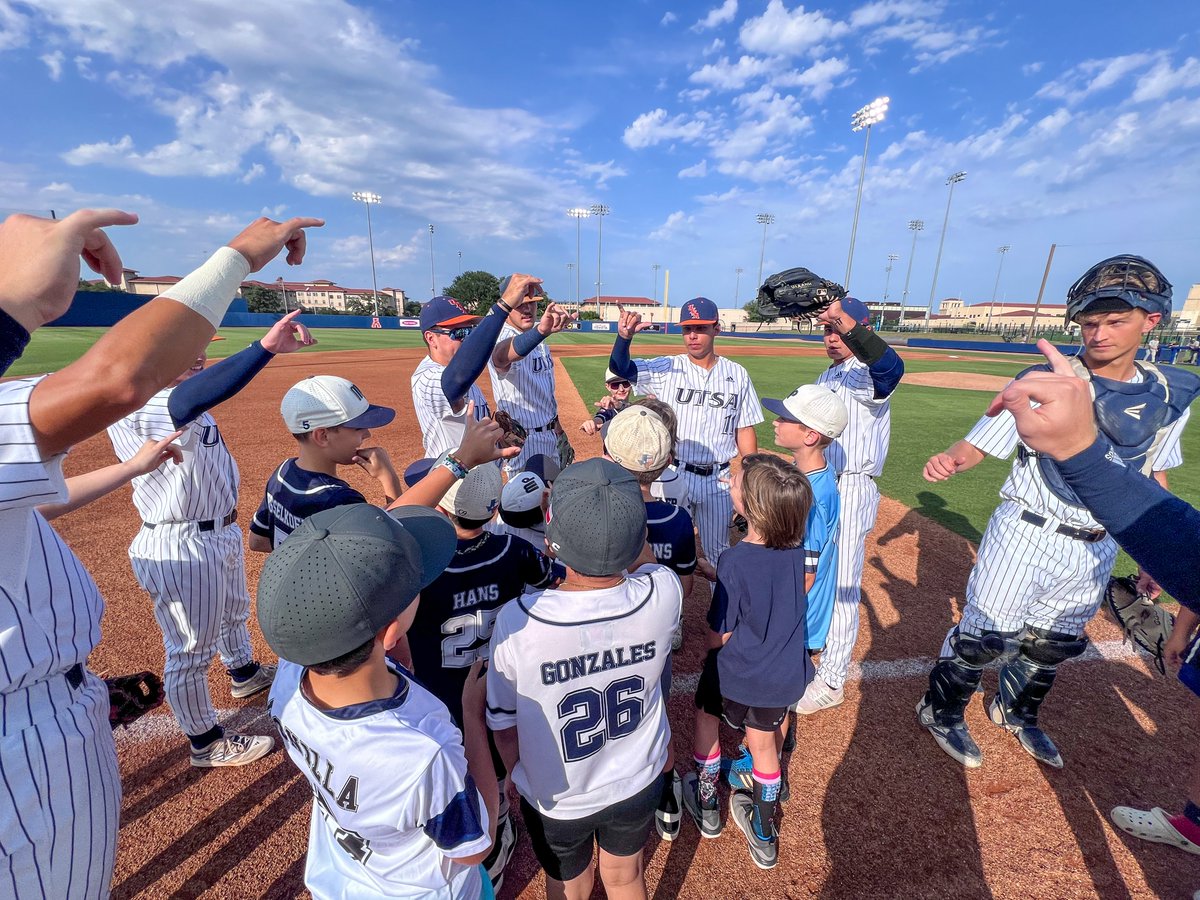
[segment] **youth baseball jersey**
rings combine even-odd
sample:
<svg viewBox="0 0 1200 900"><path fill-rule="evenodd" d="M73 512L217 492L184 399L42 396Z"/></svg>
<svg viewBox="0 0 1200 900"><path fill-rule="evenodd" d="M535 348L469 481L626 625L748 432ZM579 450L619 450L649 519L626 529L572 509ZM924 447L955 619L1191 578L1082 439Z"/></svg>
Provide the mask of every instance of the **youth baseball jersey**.
<svg viewBox="0 0 1200 900"><path fill-rule="evenodd" d="M877 478L882 472L890 441L890 398L876 399L874 385L867 365L853 356L828 368L818 378L816 383L827 386L843 400L848 410L848 425L826 451L826 460L831 463L836 474L865 474Z"/></svg>
<svg viewBox="0 0 1200 900"><path fill-rule="evenodd" d="M685 508L672 505L664 501L653 500L646 503L647 521L647 539L657 562L668 567L680 577L693 574L697 563L695 537L691 516Z"/></svg>
<svg viewBox="0 0 1200 900"><path fill-rule="evenodd" d="M470 666L480 657L487 658L488 644L499 608L528 589L546 587L554 578L550 560L524 540L510 535L497 535L485 531L480 537L458 540L458 547L445 572L422 590L416 616L407 634L416 678L446 705L454 721L462 723L462 693Z"/></svg>
<svg viewBox="0 0 1200 900"><path fill-rule="evenodd" d="M305 669L281 659L267 705L291 760L307 778L314 795L304 882L315 898L373 898L388 897L479 898L482 887L479 866L463 866L449 857L471 856L489 848L487 811L468 770L462 739L443 704L421 686L394 668L398 683L392 697L333 710L320 709L309 700L301 684Z"/></svg>
<svg viewBox="0 0 1200 900"><path fill-rule="evenodd" d="M640 392L654 395L671 406L678 420L676 454L678 461L699 465L726 462L737 455L736 433L738 428L755 425L765 420L758 396L745 368L725 357L718 357L712 368L706 370L683 355L633 360L637 368L637 385Z"/></svg>
<svg viewBox="0 0 1200 900"><path fill-rule="evenodd" d="M168 464L132 479L133 501L143 521L151 523L186 522L221 519L236 508L239 484L238 466L224 443L215 420L207 411L185 426L184 432L176 442L183 450L183 459L179 465ZM172 387L156 393L143 407L108 427L108 434L118 458L126 462L133 457L147 440L161 440L177 430L168 408Z"/></svg>
<svg viewBox="0 0 1200 900"><path fill-rule="evenodd" d="M414 407L421 430L425 457L439 459L442 454L459 446L465 433L467 405L474 400L474 419L479 420L490 415L487 400L477 384L471 384L464 398L463 409L456 414L442 388L441 379L446 367L426 356L416 368L410 380Z"/></svg>
<svg viewBox="0 0 1200 900"><path fill-rule="evenodd" d="M488 725L494 732L516 726L520 759L511 777L521 796L546 817L569 820L587 817L643 790L662 774L671 734L660 682L670 651L671 636L680 618L682 595L679 579L662 565L645 565L612 588L584 592L555 589L526 594L502 608L493 631L487 687Z"/></svg>
<svg viewBox="0 0 1200 900"><path fill-rule="evenodd" d="M838 551L837 541L840 510L840 499L836 476L831 465L827 464L820 469L806 474L813 493L813 501L807 521L804 544L806 573L815 574L815 580L807 598L806 625L807 629L806 646L815 650L823 648L829 630L835 598Z"/></svg>
<svg viewBox="0 0 1200 900"><path fill-rule="evenodd" d="M270 539L272 548L278 546L306 519L318 511L343 505L367 502L364 496L343 480L335 476L303 469L293 457L285 461L271 476L264 491L264 497L250 525L250 532Z"/></svg>
<svg viewBox="0 0 1200 900"><path fill-rule="evenodd" d="M542 341L527 356L517 360L502 374L496 369L489 356L488 369L497 408L508 412L529 430L543 427L558 415L558 410L555 395L555 377L553 363L547 342ZM509 324L504 324L496 343L519 336L524 332Z"/></svg>
<svg viewBox="0 0 1200 900"><path fill-rule="evenodd" d="M651 496L672 505L686 508L689 501L689 493L686 482L675 465L669 465L658 479L650 485Z"/></svg>
<svg viewBox="0 0 1200 900"><path fill-rule="evenodd" d="M546 546L545 541L545 527L544 523L535 527L525 528L508 525L498 518L488 525L499 525L494 530L496 534L509 535L526 542L539 552L544 552Z"/></svg>

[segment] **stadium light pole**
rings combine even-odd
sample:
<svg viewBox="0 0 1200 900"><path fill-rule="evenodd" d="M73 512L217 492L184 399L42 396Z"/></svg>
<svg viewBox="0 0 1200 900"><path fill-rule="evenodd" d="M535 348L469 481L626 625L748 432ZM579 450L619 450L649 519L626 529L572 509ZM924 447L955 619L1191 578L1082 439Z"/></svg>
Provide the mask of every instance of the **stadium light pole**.
<svg viewBox="0 0 1200 900"><path fill-rule="evenodd" d="M657 304L657 274L661 267L662 266L656 263L651 265L654 272L654 294L653 298L656 306Z"/></svg>
<svg viewBox="0 0 1200 900"><path fill-rule="evenodd" d="M856 237L867 164L871 126L884 120L888 109L890 98L881 96L855 112L851 118L852 131L857 132L865 129L865 140L852 225L844 287L849 292Z"/></svg>
<svg viewBox="0 0 1200 900"><path fill-rule="evenodd" d="M568 290L570 294L572 283L574 279L572 274L576 267L574 263L567 263L566 266L568 270ZM578 302L577 297L574 302L577 306Z"/></svg>
<svg viewBox="0 0 1200 900"><path fill-rule="evenodd" d="M597 272L596 289L597 312L599 312L602 286L601 268L602 254L602 227L603 217L610 213L610 207L604 204L594 204L589 209L590 214L598 218Z"/></svg>
<svg viewBox="0 0 1200 900"><path fill-rule="evenodd" d="M736 310L740 297L740 278L745 269L738 267L735 270L736 281L735 279L735 308Z"/></svg>
<svg viewBox="0 0 1200 900"><path fill-rule="evenodd" d="M375 263L373 249L373 236L370 209L371 205L381 203L381 196L372 192L352 192L352 200L364 203L366 209L368 229L369 247L372 276L374 311L375 318L379 318L379 305Z"/></svg>
<svg viewBox="0 0 1200 900"><path fill-rule="evenodd" d="M988 316L987 325L987 329L989 332L992 324L992 317L1004 262L1007 253L1011 249L1010 245L1003 245L997 248L1000 259Z"/></svg>
<svg viewBox="0 0 1200 900"><path fill-rule="evenodd" d="M954 186L964 180L967 173L963 171L959 171L948 177L946 183L949 188L947 204L939 245L938 253L935 262L935 266L929 301L926 311L925 324L925 330L929 331L932 306L934 301L940 265L940 261L944 244L953 194Z"/></svg>
<svg viewBox="0 0 1200 900"><path fill-rule="evenodd" d="M924 227L924 220L910 220L907 226L909 230L913 232L913 238L902 297L900 320L903 323L904 315L904 311L907 305L907 299L909 292L909 286L918 234Z"/></svg>
<svg viewBox="0 0 1200 900"><path fill-rule="evenodd" d="M882 301L886 302L888 298L890 289L890 277L893 267L894 262L900 258L898 254L892 253L887 255L888 264L885 270L886 275L885 282L885 290Z"/></svg>
<svg viewBox="0 0 1200 900"><path fill-rule="evenodd" d="M581 301L580 281L581 273L581 257L580 253L581 243L581 219L587 217L591 214L587 208L577 207L566 210L569 217L575 218L577 222L577 256L575 266L575 290L576 304L579 305Z"/></svg>
<svg viewBox="0 0 1200 900"><path fill-rule="evenodd" d="M434 261L434 226L431 222L428 226L429 236L429 244L431 268L431 297L437 296L436 285L436 279Z"/></svg>
<svg viewBox="0 0 1200 900"><path fill-rule="evenodd" d="M760 253L760 263L758 271L758 284L762 285L762 272L765 255L765 244L768 226L774 223L775 219L775 215L768 213L761 213L756 216L756 222L763 226L763 232Z"/></svg>
<svg viewBox="0 0 1200 900"><path fill-rule="evenodd" d="M457 251L459 265L458 268L458 275L461 276L462 272L462 250Z"/></svg>

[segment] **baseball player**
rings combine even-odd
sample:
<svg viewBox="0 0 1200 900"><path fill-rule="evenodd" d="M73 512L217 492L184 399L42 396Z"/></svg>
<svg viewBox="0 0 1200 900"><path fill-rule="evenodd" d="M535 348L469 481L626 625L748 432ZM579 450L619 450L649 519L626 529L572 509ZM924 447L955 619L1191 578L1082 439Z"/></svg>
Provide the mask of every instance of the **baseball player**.
<svg viewBox="0 0 1200 900"><path fill-rule="evenodd" d="M754 426L764 419L754 386L743 366L716 354L714 344L720 329L718 309L712 301L702 297L684 303L679 319L687 353L675 356L630 360L630 344L635 334L650 327L637 312L623 310L608 368L636 383L639 391L656 396L674 409L678 422L677 461L687 488L690 512L698 530L705 555L714 566L728 543L728 529L732 514L727 477L731 458L758 452Z"/></svg>
<svg viewBox="0 0 1200 900"><path fill-rule="evenodd" d="M919 719L946 752L967 767L979 767L983 756L965 726L964 709L980 682L984 665L1001 659L1000 688L988 705L991 721L1015 733L1023 749L1046 766L1062 767L1063 757L1039 723L1040 707L1053 685L1059 664L1084 652L1087 642L1082 632L1099 605L1116 555L1116 544L1063 479L1054 463L1021 444L1013 416L1007 412L980 420L964 439L929 459L923 472L926 480L937 483L975 466L988 454L1005 459L1016 449L1016 462L1000 491L1002 500L988 523L968 585L961 621L947 635L924 697L916 704ZM1118 457L1166 486L1165 471L1182 463L1179 441L1191 400L1200 392L1200 378L1181 369L1135 363L1142 336L1170 315L1171 286L1159 270L1145 259L1124 254L1101 261L1086 272L1067 292L1067 319L1081 325L1083 352L1070 363L1078 376L1091 382L1097 419ZM1158 590L1149 576L1141 575L1138 582L1147 591Z"/></svg>
<svg viewBox="0 0 1200 900"><path fill-rule="evenodd" d="M239 472L208 409L236 394L277 354L291 352L315 343L307 329L295 322L297 310L281 318L260 341L205 370L206 353L202 352L187 369L139 410L108 427L108 434L119 459L129 460L144 443L183 428L181 465L165 467L132 480L133 502L143 522L128 551L135 576L153 600L155 616L163 635L166 660L163 679L168 703L191 745L191 765L198 767L237 766L258 760L272 749L272 738L227 732L219 725L208 687L207 672L214 654L219 654L231 678L230 695L241 700L268 688L275 673L274 665L261 665L253 659L247 627L250 599L246 589L242 532L236 524Z"/></svg>
<svg viewBox="0 0 1200 900"><path fill-rule="evenodd" d="M499 336L499 340L488 361L488 369L497 408L508 413L525 427L527 435L521 454L507 461L506 470L510 475L523 470L525 460L531 455L544 454L568 466L573 460L573 452L565 451L566 459L560 459L560 446L570 447L558 418L553 361L548 347L544 342L550 335L560 332L578 317L555 303L548 303L541 317L537 318L538 301L543 296L539 293L516 299Z"/></svg>
<svg viewBox="0 0 1200 900"><path fill-rule="evenodd" d="M870 328L870 312L860 301L849 297L834 303L818 317L824 328L824 346L832 363L815 382L832 389L845 404L850 418L842 434L829 446L826 456L837 474L840 511L837 540L838 560L835 601L825 645L816 673L796 711L808 715L840 705L844 699L843 686L848 673L852 650L858 635L861 583L866 538L875 525L880 493L874 479L882 473L890 440L890 397L904 374L903 360Z"/></svg>
<svg viewBox="0 0 1200 900"><path fill-rule="evenodd" d="M0 537L7 551L0 555L0 585L4 586L0 617L0 761L7 793L0 829L0 879L6 896L16 898L107 897L114 865L121 798L118 766L109 718L108 692L103 682L86 668L87 657L98 641L104 604L93 578L34 507L69 499L60 465L67 450L141 405L164 384L162 372L177 372L203 351L241 282L288 246L290 263L299 263L304 253L303 228L323 224L317 219L297 219L281 224L263 218L254 223L168 293L145 304L108 330L79 360L51 376L5 382L0 389ZM83 210L57 220L15 215L0 223L0 342L6 359L16 359L33 331L69 310L79 282L79 255L111 282L120 279L121 259L102 228L136 223L137 216L115 210Z"/></svg>
<svg viewBox="0 0 1200 900"><path fill-rule="evenodd" d="M462 900L493 896L480 864L493 843L498 797L483 717L481 662L465 678L461 735L443 704L385 656L387 651L404 635L419 607L421 589L448 564L456 544L452 527L442 514L409 505L390 513L363 503L316 512L267 558L258 585L258 614L264 637L281 658L280 671L270 693L269 708L291 759L308 780L314 795L304 882L315 898L416 897Z"/></svg>
<svg viewBox="0 0 1200 900"><path fill-rule="evenodd" d="M487 365L499 334L518 303L538 292L541 279L526 275L509 276L506 290L487 317L474 316L457 300L444 296L432 298L422 308L420 323L428 355L418 364L410 380L414 407L421 430L426 457L438 458L462 442L468 405L473 403L473 416L477 421L490 416L488 404L476 381Z"/></svg>

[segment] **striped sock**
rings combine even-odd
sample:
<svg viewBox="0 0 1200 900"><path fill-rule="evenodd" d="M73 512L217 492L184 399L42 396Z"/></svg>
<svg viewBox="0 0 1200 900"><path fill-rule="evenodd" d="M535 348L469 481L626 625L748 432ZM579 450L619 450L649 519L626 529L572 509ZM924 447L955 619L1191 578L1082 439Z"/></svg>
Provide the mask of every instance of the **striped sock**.
<svg viewBox="0 0 1200 900"><path fill-rule="evenodd" d="M693 756L698 775L698 788L699 800L704 807L711 809L716 805L717 783L719 778L721 757L719 749L710 757L703 757L697 754Z"/></svg>
<svg viewBox="0 0 1200 900"><path fill-rule="evenodd" d="M774 835L773 823L781 781L781 773L778 769L772 773L764 773L754 768L752 775L754 783L753 802L753 823L756 834L761 840L770 840Z"/></svg>

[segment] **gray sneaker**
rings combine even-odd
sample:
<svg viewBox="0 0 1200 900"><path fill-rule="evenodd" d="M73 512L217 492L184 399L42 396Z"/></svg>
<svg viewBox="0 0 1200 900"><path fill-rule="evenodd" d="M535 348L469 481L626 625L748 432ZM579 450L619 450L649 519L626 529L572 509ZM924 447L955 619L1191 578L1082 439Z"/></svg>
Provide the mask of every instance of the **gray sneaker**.
<svg viewBox="0 0 1200 900"><path fill-rule="evenodd" d="M753 823L753 798L745 792L734 791L730 798L730 817L746 838L751 859L760 869L770 869L776 866L778 858L778 845L773 823L770 824L771 835L769 839L763 839L756 833Z"/></svg>
<svg viewBox="0 0 1200 900"><path fill-rule="evenodd" d="M689 772L682 777L682 797L683 807L694 820L703 838L714 839L720 836L723 828L720 818L719 806L715 805L710 809L703 806L698 795L698 775L694 772Z"/></svg>
<svg viewBox="0 0 1200 900"><path fill-rule="evenodd" d="M246 735L228 731L222 737L201 750L191 749L191 766L200 768L213 767L240 766L256 761L270 752L274 746L273 738L268 736Z"/></svg>
<svg viewBox="0 0 1200 900"><path fill-rule="evenodd" d="M260 665L257 672L253 675L241 681L231 680L231 696L235 699L244 699L269 688L273 682L277 669L277 665Z"/></svg>

